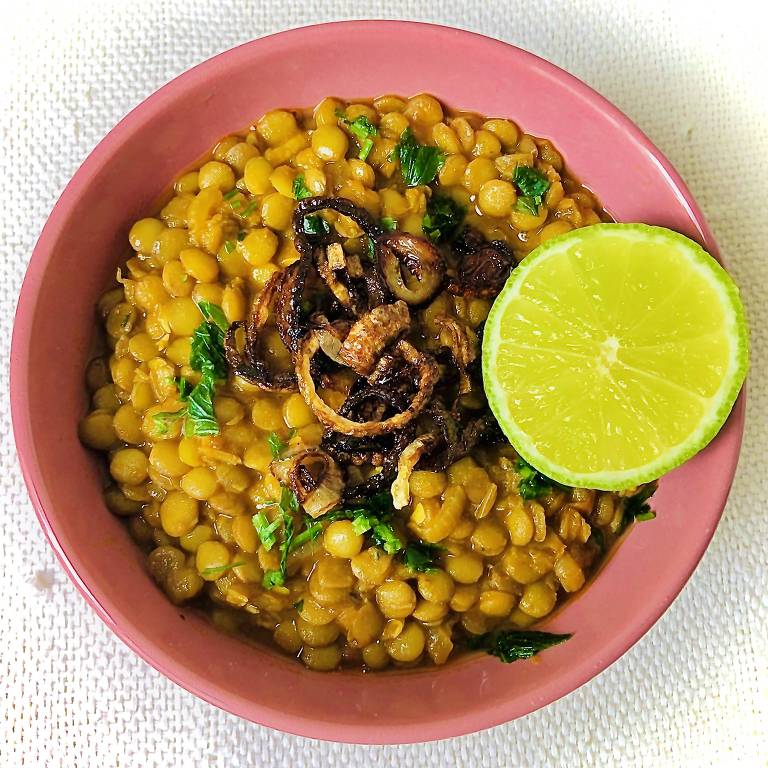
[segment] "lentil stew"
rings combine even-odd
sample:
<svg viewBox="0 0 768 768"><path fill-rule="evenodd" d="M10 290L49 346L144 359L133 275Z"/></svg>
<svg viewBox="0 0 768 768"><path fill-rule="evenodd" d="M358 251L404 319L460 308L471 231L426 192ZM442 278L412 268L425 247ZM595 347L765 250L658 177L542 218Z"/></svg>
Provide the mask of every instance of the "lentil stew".
<svg viewBox="0 0 768 768"><path fill-rule="evenodd" d="M524 133L511 121L446 110L433 96L422 94L406 99L391 95L356 103L326 98L312 110L272 110L243 133L224 137L200 166L179 176L158 215L135 222L128 235L133 252L97 305L108 348L86 370L92 408L79 424L82 443L107 455L110 480L104 499L146 553L149 572L173 602L199 605L220 628L257 641L265 637L312 669L409 667L423 663L444 664L459 648L482 647L509 662L566 639L528 630L586 582L629 521L650 516L646 501L655 486L619 493L559 486L525 463L503 437L487 407L477 358L483 323L510 270L536 246L562 233L608 219L592 194L567 174L562 158L550 142Z"/></svg>

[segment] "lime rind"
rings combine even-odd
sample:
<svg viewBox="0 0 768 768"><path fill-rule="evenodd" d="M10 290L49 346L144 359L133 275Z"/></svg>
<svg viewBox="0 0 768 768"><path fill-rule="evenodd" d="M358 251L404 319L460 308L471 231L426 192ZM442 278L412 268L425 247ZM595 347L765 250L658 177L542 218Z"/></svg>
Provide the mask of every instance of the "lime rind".
<svg viewBox="0 0 768 768"><path fill-rule="evenodd" d="M645 224L606 224L593 225L553 238L530 253L513 272L491 308L483 332L482 369L488 402L502 429L517 452L528 462L544 474L564 485L609 490L621 490L657 479L689 459L706 447L718 433L727 419L739 394L749 366L748 328L738 288L724 268L696 242L672 230ZM529 272L546 259L579 241L588 240L606 228L612 232L637 233L643 238L662 238L665 243L673 243L689 255L691 265L709 278L708 282L716 287L731 318L731 336L735 342L729 365L707 415L686 439L665 451L655 459L644 465L618 471L578 472L556 464L538 450L526 433L518 427L505 404L506 394L502 386L494 386L492 362L500 346L500 327L508 302L519 294Z"/></svg>

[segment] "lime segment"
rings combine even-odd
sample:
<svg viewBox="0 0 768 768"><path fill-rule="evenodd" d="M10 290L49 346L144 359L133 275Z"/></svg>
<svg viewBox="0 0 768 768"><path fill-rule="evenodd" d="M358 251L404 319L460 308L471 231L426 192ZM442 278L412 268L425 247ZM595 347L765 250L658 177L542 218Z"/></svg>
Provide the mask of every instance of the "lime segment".
<svg viewBox="0 0 768 768"><path fill-rule="evenodd" d="M695 242L671 230L639 224L600 224L572 231L537 248L515 269L491 310L483 334L483 376L489 403L507 437L525 459L551 478L568 485L607 489L628 488L657 478L701 450L715 436L726 419L742 385L748 365L748 334L738 290L725 270Z"/></svg>

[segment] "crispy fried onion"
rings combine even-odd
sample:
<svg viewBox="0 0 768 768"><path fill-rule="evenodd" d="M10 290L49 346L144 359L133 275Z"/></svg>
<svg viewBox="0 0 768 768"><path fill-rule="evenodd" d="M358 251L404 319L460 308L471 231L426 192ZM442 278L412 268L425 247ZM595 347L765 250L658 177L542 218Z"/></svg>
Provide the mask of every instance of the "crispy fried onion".
<svg viewBox="0 0 768 768"><path fill-rule="evenodd" d="M382 466L386 468L391 465L393 474L397 461L397 456L404 446L413 438L415 431L413 421L403 429L393 433L364 437L355 437L331 430L326 431L320 445L342 464ZM363 378L359 378L352 387L346 399L339 410L340 415L358 422L367 421L379 421L406 408L412 397L410 393L401 391L397 387L372 384Z"/></svg>
<svg viewBox="0 0 768 768"><path fill-rule="evenodd" d="M410 326L410 318L407 305L402 301L398 301L393 304L385 304L374 308L354 323L342 345L339 354L339 361L364 377L372 372L381 353Z"/></svg>
<svg viewBox="0 0 768 768"><path fill-rule="evenodd" d="M303 340L296 361L296 371L300 392L317 417L324 425L344 434L361 437L387 433L403 428L419 413L427 406L439 374L437 365L432 357L415 349L412 345L404 340L398 342L394 349L416 372L418 389L406 410L380 421L357 422L343 416L324 402L318 393L311 374L311 362L320 347L320 338L317 330L312 330Z"/></svg>
<svg viewBox="0 0 768 768"><path fill-rule="evenodd" d="M352 464L356 466L370 464L375 467L384 467L384 474L392 477L397 466L397 458L400 452L414 438L416 425L412 422L403 429L387 434L368 437L354 437L330 430L325 432L320 446L330 453L340 464ZM387 385L373 384L360 377L352 386L346 399L339 410L340 414L355 421L379 421L408 407L411 397L407 381L403 382L402 390L391 381ZM403 379L407 370L403 370Z"/></svg>
<svg viewBox="0 0 768 768"><path fill-rule="evenodd" d="M433 447L443 449L438 452L431 450L429 456L425 456L422 465L424 469L443 471L451 465L466 455L482 440L485 445L490 445L499 441L498 426L492 416L488 413L476 417L462 424L458 422L451 413L438 405L433 405L430 411L430 415L440 431L440 438Z"/></svg>
<svg viewBox="0 0 768 768"><path fill-rule="evenodd" d="M291 487L306 513L314 519L337 507L341 500L344 483L340 469L332 457L318 448L301 448L283 458L272 462L270 466L272 473L283 486Z"/></svg>
<svg viewBox="0 0 768 768"><path fill-rule="evenodd" d="M397 465L397 476L391 487L392 498L395 509L401 509L408 505L410 498L409 482L412 472L423 455L437 443L437 439L434 435L428 434L416 438L401 452Z"/></svg>
<svg viewBox="0 0 768 768"><path fill-rule="evenodd" d="M303 318L301 303L304 293L311 260L308 256L302 255L299 260L284 270L285 277L278 290L278 296L275 306L276 323L280 337L287 349L294 355L298 350L299 342L306 332L307 325Z"/></svg>
<svg viewBox="0 0 768 768"><path fill-rule="evenodd" d="M467 371L468 366L477 358L478 350L478 339L476 334L468 327L453 317L441 315L434 318L435 324L441 328L440 341L449 350L458 369L459 379L458 395L469 393L472 389L472 384Z"/></svg>
<svg viewBox="0 0 768 768"><path fill-rule="evenodd" d="M459 256L458 275L448 286L449 292L467 297L496 298L516 263L513 252L505 242L498 240L489 242L476 230L467 228L453 244L453 250Z"/></svg>
<svg viewBox="0 0 768 768"><path fill-rule="evenodd" d="M293 392L298 388L294 372L274 373L269 370L266 363L261 357L259 346L259 338L269 316L269 309L277 293L282 292L282 288L289 275L288 270L273 274L258 297L254 302L245 324L238 322L233 323L228 329L225 340L225 351L228 364L235 374L266 390L280 392ZM242 327L245 335L242 351L239 349L238 336Z"/></svg>
<svg viewBox="0 0 768 768"><path fill-rule="evenodd" d="M315 258L319 273L337 299L347 309L358 315L361 302L357 294L357 287L367 295L367 305L370 309L388 301L388 291L378 271L374 270L364 271L358 257L341 253L345 258L345 281L338 276L340 260L339 250L342 246L335 244L327 247L328 235L314 236L306 232L305 221L307 217L328 209L350 218L373 244L384 234L381 228L366 210L343 198L323 198L318 197L304 199L298 203L293 215L294 245L300 254Z"/></svg>
<svg viewBox="0 0 768 768"><path fill-rule="evenodd" d="M315 249L315 261L318 272L334 296L343 307L357 314L357 297L353 295L353 290L341 278L337 273L346 269L347 262L342 246L338 243L333 243L325 249L319 248Z"/></svg>
<svg viewBox="0 0 768 768"><path fill-rule="evenodd" d="M369 440L380 446L386 442L387 446L383 451L380 466L380 471L375 472L362 482L356 485L347 487L344 493L344 498L347 502L366 498L389 487L396 475L398 460L402 452L413 438L415 431L414 426L411 422L405 429L386 435L379 436ZM351 441L361 441L361 439L340 435L338 437Z"/></svg>
<svg viewBox="0 0 768 768"><path fill-rule="evenodd" d="M445 274L445 263L440 252L429 240L406 233L396 232L378 238L375 244L379 270L388 288L396 298L401 299L411 305L420 305L430 300L442 286Z"/></svg>
<svg viewBox="0 0 768 768"><path fill-rule="evenodd" d="M292 221L295 237L295 245L299 253L306 252L311 252L311 247L304 225L306 216L318 213L319 211L329 209L346 216L356 223L367 236L374 240L382 234L382 230L370 215L364 209L357 206L347 199L338 197L332 198L313 197L304 199L297 204Z"/></svg>

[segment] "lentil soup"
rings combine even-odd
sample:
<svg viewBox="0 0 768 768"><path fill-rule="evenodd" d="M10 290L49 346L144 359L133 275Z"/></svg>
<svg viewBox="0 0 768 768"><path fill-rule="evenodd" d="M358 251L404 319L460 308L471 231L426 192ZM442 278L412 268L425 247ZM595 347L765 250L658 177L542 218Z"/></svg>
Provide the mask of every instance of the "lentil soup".
<svg viewBox="0 0 768 768"><path fill-rule="evenodd" d="M173 602L197 604L220 628L256 640L267 638L314 670L332 670L342 665L374 670L444 662L461 648L483 647L506 661L527 657L565 638L528 630L569 595L579 591L633 514L646 514L651 485L634 495L559 486L525 463L502 436L486 404L478 358L483 322L511 270L532 249L554 236L607 219L593 195L567 174L562 158L550 142L524 133L510 120L446 111L436 98L422 93L409 99L392 96L350 103L327 97L312 110L272 110L243 133L223 138L199 167L176 178L172 195L154 217L137 220L128 234L133 252L97 305L109 352L91 361L86 376L93 409L79 423L82 443L107 455L110 479L104 500L147 554L148 571Z"/></svg>

